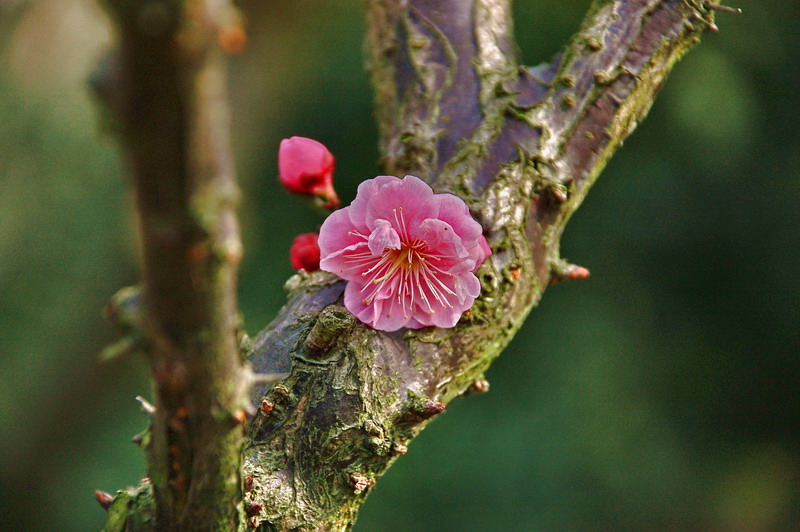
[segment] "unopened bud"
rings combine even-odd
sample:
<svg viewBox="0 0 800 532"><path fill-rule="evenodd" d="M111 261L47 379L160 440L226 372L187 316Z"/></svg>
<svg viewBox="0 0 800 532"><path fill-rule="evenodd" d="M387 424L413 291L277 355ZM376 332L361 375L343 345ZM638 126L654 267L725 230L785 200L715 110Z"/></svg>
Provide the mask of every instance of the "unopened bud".
<svg viewBox="0 0 800 532"><path fill-rule="evenodd" d="M278 161L280 181L288 191L300 194L318 196L325 200L324 207L332 210L339 207L339 199L333 186L334 157L324 145L317 141L303 137L292 137L281 141Z"/></svg>
<svg viewBox="0 0 800 532"><path fill-rule="evenodd" d="M293 268L298 271L302 269L308 272L319 270L320 266L320 249L318 243L318 234L314 233L304 233L295 237L290 249L290 261Z"/></svg>

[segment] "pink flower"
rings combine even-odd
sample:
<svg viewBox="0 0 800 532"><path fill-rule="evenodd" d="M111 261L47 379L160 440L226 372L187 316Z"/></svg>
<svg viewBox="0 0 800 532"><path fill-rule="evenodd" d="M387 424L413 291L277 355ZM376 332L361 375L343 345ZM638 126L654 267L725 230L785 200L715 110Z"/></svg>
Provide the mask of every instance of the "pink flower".
<svg viewBox="0 0 800 532"><path fill-rule="evenodd" d="M354 201L350 206L334 212L325 220L320 232L321 269L331 272L348 281L344 298L345 307L361 321L379 330L394 331L403 327L414 328L433 326L448 328L455 325L464 311L470 308L480 292L480 284L474 272L491 253L479 223L473 219L465 202L452 194L434 194L430 186L418 178L410 175L402 179L392 176L379 176L361 183Z"/></svg>
<svg viewBox="0 0 800 532"><path fill-rule="evenodd" d="M296 236L290 248L290 260L292 267L296 270L303 269L310 272L318 270L320 266L320 251L318 243L318 235L315 233L306 233Z"/></svg>
<svg viewBox="0 0 800 532"><path fill-rule="evenodd" d="M294 193L319 196L325 199L325 207L331 209L339 208L339 199L333 186L334 157L324 145L317 141L303 137L293 137L284 139L280 142L278 162L280 180L287 190Z"/></svg>

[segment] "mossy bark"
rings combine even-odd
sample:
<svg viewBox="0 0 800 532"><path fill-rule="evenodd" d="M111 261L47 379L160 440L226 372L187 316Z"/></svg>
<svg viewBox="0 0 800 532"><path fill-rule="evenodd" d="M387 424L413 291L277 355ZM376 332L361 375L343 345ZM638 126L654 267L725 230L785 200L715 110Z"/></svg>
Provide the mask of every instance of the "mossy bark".
<svg viewBox="0 0 800 532"><path fill-rule="evenodd" d="M477 272L482 285L482 295L454 328L379 332L357 322L342 305L343 282L326 272L293 276L287 283L288 301L275 320L249 344L249 360L260 373L290 372L287 378L271 387L257 385L250 396L258 411L248 427L243 466L244 516L238 529L281 530L348 530L373 485L413 439L450 401L468 392L486 390L483 373L514 335L549 283L569 275L570 267L559 255L559 240L566 224L615 150L643 119L671 67L713 22L709 4L699 0L595 0L579 31L551 62L530 68L518 65L511 27L510 0L367 0L369 63L375 89L383 172L394 175L415 174L438 190L461 196L481 223L494 253ZM146 529L153 520L147 510L150 490L145 486L118 499L112 507L113 522L128 530ZM156 498L181 507L180 500L163 494L166 466L162 449L150 455ZM204 503L234 520L239 502L234 496L203 492ZM159 385L156 365L158 395L168 407L153 427L174 417L176 405ZM217 310L235 315L228 299ZM140 2L106 1L126 9ZM236 481L233 474L216 478L217 484ZM233 456L237 451L235 438L226 443ZM162 448L168 431L154 438ZM226 529L219 519L206 525ZM216 410L204 400L198 407ZM231 390L235 383L216 383Z"/></svg>
<svg viewBox="0 0 800 532"><path fill-rule="evenodd" d="M483 226L494 253L477 272L482 284L482 296L453 329L427 329L384 333L355 322L341 305L343 283L325 272L293 277L287 285L290 299L274 323L258 336L250 360L260 371L292 371L288 378L270 390L257 389L252 399L263 406L251 424L245 456L246 505L251 504L250 525L265 530L349 530L369 490L413 438L453 399L471 390L492 361L509 342L554 276L561 277L567 268L559 253L559 240L565 225L614 151L644 117L670 68L698 39L712 19L702 4L675 0L596 0L577 34L551 62L532 68L519 67L514 52L508 0L367 0L369 62L375 88L383 171L389 175L419 175L438 191L455 193L464 199Z"/></svg>

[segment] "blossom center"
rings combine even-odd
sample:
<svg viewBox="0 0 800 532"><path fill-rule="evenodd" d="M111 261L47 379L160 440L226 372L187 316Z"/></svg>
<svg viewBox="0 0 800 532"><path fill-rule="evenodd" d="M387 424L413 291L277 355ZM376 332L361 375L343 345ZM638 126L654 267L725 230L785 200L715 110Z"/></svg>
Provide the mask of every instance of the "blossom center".
<svg viewBox="0 0 800 532"><path fill-rule="evenodd" d="M361 274L366 280L361 290L364 295L363 303L370 306L376 298L388 300L391 305L393 297L405 316L414 308L415 303L420 304L427 313L433 315L436 311L431 301L437 301L443 306L450 309L455 308L448 297L457 295L440 277L454 277L434 264L431 260L442 260L437 255L426 252L428 245L426 241L402 239L400 249L386 248L377 262Z"/></svg>

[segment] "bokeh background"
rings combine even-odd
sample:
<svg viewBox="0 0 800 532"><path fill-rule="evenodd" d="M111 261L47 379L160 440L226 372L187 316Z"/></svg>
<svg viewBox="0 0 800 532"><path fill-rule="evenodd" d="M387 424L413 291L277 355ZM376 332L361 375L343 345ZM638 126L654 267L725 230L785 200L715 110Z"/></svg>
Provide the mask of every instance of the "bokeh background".
<svg viewBox="0 0 800 532"><path fill-rule="evenodd" d="M491 393L456 401L410 448L373 491L356 528L361 531L596 530L800 530L800 245L800 64L797 33L800 5L794 1L741 2L745 15L719 15L720 34L712 34L675 69L648 118L620 150L568 228L562 246L565 256L592 269L591 279L551 287L516 339L490 370ZM135 358L99 364L97 353L117 335L100 313L111 293L138 280L130 198L113 140L100 134L84 81L110 36L103 15L91 0L0 0L0 496L0 527L4 530L98 530L105 518L92 493L136 484L145 473L142 453L129 439L147 423L133 397L150 394L145 363ZM336 155L339 194L349 203L359 182L376 174L376 132L371 112L371 93L361 54L364 26L360 0L248 0L239 3L248 20L250 49L230 61L235 145L244 200L241 210L246 255L241 272L240 302L251 335L265 325L283 303L282 283L292 273L286 253L295 234L316 230L322 219L276 185L276 147L283 136L302 135L322 140ZM516 26L522 56L529 65L548 59L577 28L589 0L516 1Z"/></svg>

